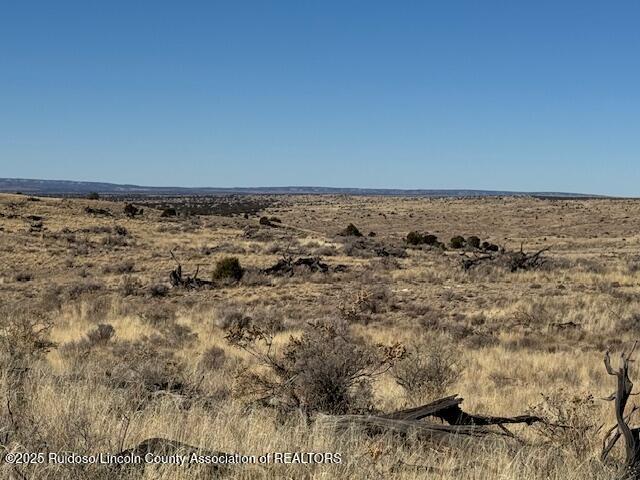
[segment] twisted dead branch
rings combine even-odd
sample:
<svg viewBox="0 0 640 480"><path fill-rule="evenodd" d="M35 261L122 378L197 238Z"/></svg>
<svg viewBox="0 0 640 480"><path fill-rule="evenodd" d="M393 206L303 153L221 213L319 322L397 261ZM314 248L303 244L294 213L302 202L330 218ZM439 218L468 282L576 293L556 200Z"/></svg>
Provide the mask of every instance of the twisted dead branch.
<svg viewBox="0 0 640 480"><path fill-rule="evenodd" d="M215 282L200 279L198 278L199 266L197 267L193 276L187 276L183 277L181 263L177 259L172 251L170 251L171 256L177 264L177 268L170 272L170 282L173 287L177 287L189 289L193 289L208 286L212 286Z"/></svg>
<svg viewBox="0 0 640 480"><path fill-rule="evenodd" d="M640 428L630 428L628 421L637 408L634 406L629 414L625 416L625 411L629 397L632 395L633 384L629 376L629 364L637 345L636 341L628 353L623 351L620 356L619 369L614 369L611 364L610 351L605 352L604 363L608 374L617 378L617 387L615 392L605 400L614 401L617 426L617 430L612 437L610 432L605 439L602 457L604 460L620 437L624 438L625 448L624 480L640 480Z"/></svg>
<svg viewBox="0 0 640 480"><path fill-rule="evenodd" d="M520 250L515 252L508 252L501 248L497 251L484 254L479 254L477 251L470 254L466 252L461 253L462 260L461 264L464 271L468 271L480 264L486 262L494 262L513 272L520 270L534 270L543 266L548 260L542 255L550 249L548 246L533 253L526 253L523 249L523 245L521 244Z"/></svg>

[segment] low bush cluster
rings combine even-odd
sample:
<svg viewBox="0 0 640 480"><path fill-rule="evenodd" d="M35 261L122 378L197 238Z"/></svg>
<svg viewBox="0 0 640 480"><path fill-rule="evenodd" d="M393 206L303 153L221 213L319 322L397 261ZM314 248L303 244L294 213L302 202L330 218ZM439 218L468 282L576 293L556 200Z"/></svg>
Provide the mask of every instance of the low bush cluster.
<svg viewBox="0 0 640 480"><path fill-rule="evenodd" d="M372 380L390 369L393 364L404 356L404 349L398 345L390 347L372 346L351 332L347 322L328 320L308 324L299 337L291 337L287 345L283 346L281 355L276 355L272 348L273 336L268 330L252 327L231 329L226 338L231 344L250 353L258 360L261 370L245 371L238 380L236 393L263 405L275 407L281 411L299 410L307 414L318 412L330 414L363 413L373 411Z"/></svg>

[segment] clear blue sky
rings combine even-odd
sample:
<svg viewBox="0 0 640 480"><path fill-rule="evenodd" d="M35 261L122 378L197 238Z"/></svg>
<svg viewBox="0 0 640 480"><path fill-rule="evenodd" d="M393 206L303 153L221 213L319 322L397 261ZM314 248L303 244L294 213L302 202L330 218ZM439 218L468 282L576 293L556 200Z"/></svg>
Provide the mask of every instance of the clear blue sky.
<svg viewBox="0 0 640 480"><path fill-rule="evenodd" d="M414 188L471 188L569 191L640 196L640 4L639 0L603 1L303 1L63 1L6 1L0 1L0 176L105 181L154 185L209 186L268 186L305 185Z"/></svg>

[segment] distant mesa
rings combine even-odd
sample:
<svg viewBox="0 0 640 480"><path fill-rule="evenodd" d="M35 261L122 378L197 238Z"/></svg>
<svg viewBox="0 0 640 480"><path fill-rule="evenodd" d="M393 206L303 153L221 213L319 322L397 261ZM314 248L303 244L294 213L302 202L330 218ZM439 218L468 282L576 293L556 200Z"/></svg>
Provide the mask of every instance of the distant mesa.
<svg viewBox="0 0 640 480"><path fill-rule="evenodd" d="M26 194L79 196L91 193L110 196L137 195L204 195L255 194L305 194L384 196L458 197L517 196L530 196L546 198L607 198L599 195L559 192L524 192L493 190L455 189L389 189L367 188L345 188L298 186L272 187L240 187L234 188L200 187L191 188L185 187L156 187L98 182L92 182L61 180L50 180L7 178L0 178L0 192L9 193L21 192Z"/></svg>

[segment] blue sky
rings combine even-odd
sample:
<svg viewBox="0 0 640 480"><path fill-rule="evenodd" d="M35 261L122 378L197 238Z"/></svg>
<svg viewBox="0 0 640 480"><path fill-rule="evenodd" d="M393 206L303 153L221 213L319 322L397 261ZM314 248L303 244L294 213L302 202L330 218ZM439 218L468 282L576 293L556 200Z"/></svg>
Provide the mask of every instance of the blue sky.
<svg viewBox="0 0 640 480"><path fill-rule="evenodd" d="M105 181L151 185L212 186L269 186L302 185L408 188L461 188L568 191L640 196L640 1L554 1L286 1L224 2L100 1L0 1L0 176Z"/></svg>

